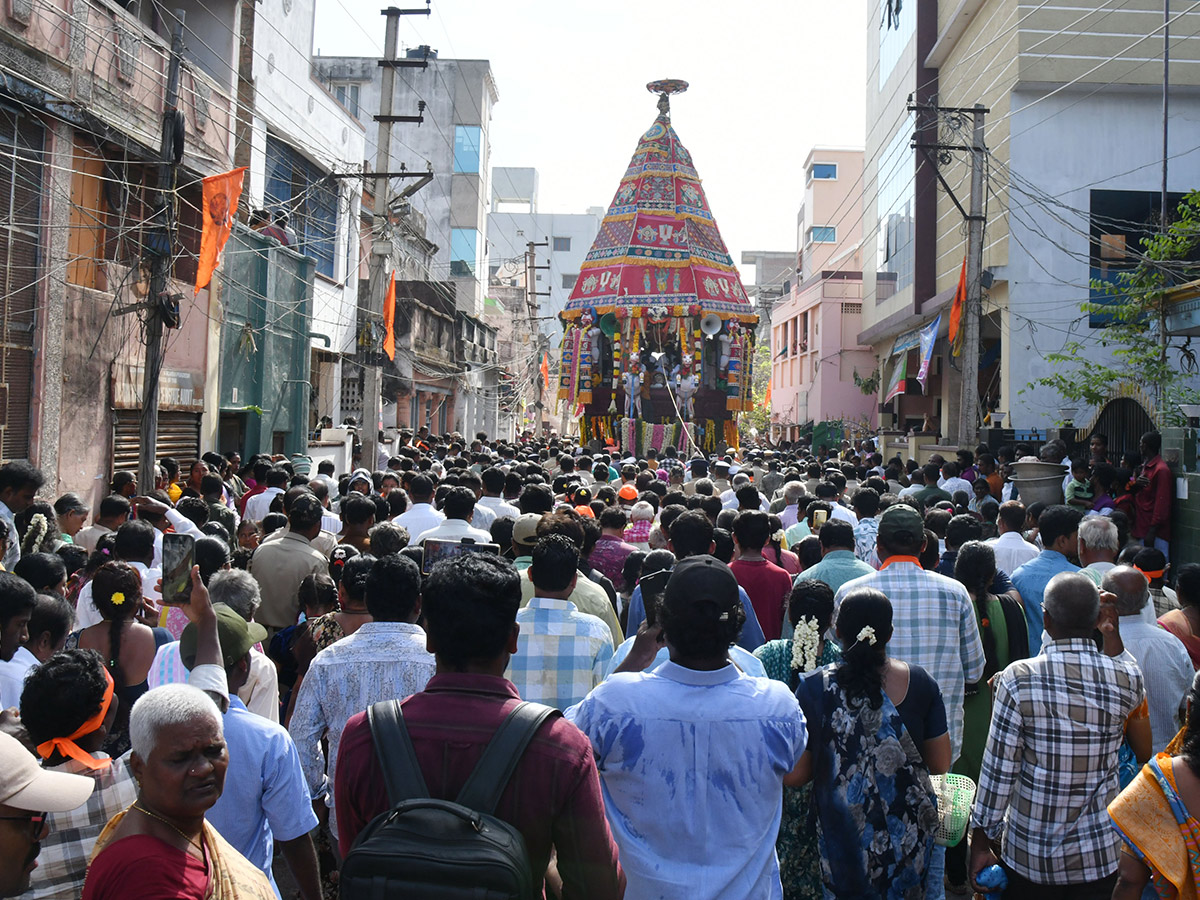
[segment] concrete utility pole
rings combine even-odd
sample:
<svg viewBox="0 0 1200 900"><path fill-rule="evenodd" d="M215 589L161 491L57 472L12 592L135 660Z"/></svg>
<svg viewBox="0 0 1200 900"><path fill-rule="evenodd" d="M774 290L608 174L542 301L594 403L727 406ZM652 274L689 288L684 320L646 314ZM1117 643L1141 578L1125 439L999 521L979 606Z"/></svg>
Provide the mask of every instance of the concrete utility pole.
<svg viewBox="0 0 1200 900"><path fill-rule="evenodd" d="M155 481L158 420L158 390L162 367L164 314L170 302L168 292L175 240L173 200L177 162L175 152L180 72L183 49L184 10L175 9L176 20L172 37L161 138L157 214L161 219L156 230L161 240L154 243L155 257L152 264L150 297L146 320L147 338L144 367L139 442L138 484L143 494L153 490ZM176 312L172 327L178 327L178 316Z"/></svg>
<svg viewBox="0 0 1200 900"><path fill-rule="evenodd" d="M380 111L378 118L376 169L369 281L370 297L368 314L372 323L383 313L384 300L388 286L387 264L392 252L388 196L393 105L396 73L393 67L383 66ZM377 359L371 359L365 369L362 431L363 465L372 471L378 468L379 428L382 415L382 372ZM386 18L385 59L394 60L397 52L400 10L390 8L381 12Z"/></svg>
<svg viewBox="0 0 1200 900"><path fill-rule="evenodd" d="M982 290L981 286L984 224L984 173L985 159L984 136L984 108L977 103L972 111L973 127L971 157L971 190L968 226L967 276L966 293L961 326L965 330L961 360L962 387L958 441L961 446L973 447L976 442L979 423L979 401L980 319L982 312Z"/></svg>
<svg viewBox="0 0 1200 900"><path fill-rule="evenodd" d="M530 241L527 243L526 264L526 305L533 334L537 336L538 351L534 363L534 382L539 382L541 362L549 347L548 339L540 332L540 302L537 298L541 296L551 296L551 291L537 291L537 271L550 271L551 266L537 266L537 247L549 247L549 241L538 242ZM535 407L538 411L539 430L543 438L547 436L550 398L557 395L549 390L550 384L542 385Z"/></svg>

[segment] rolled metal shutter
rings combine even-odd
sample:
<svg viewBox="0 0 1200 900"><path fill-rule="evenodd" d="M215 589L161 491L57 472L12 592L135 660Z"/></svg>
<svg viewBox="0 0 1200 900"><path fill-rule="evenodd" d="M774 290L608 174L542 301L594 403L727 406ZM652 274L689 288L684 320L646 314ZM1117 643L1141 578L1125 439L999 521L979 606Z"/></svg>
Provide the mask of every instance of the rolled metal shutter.
<svg viewBox="0 0 1200 900"><path fill-rule="evenodd" d="M201 413L170 411L159 411L156 459L168 456L175 458L185 472L192 462L199 458ZM140 442L140 410L128 409L114 410L114 428L112 472L127 471L136 473L138 469ZM143 490L149 487L138 486Z"/></svg>

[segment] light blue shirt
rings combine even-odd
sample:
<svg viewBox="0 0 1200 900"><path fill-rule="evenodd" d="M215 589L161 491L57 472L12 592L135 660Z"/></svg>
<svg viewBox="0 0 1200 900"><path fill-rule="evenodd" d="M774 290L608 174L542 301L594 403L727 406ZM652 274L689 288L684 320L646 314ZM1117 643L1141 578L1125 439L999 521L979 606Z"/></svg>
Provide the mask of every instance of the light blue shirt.
<svg viewBox="0 0 1200 900"><path fill-rule="evenodd" d="M751 653L766 641L761 625L758 621L752 604L744 589L739 586L739 596L746 615L746 619L739 637L737 644ZM645 608L640 586L634 588L631 597L626 632L629 637L635 637L641 624L645 619Z"/></svg>
<svg viewBox="0 0 1200 900"><path fill-rule="evenodd" d="M820 562L799 574L793 581L817 580L827 584L835 594L847 582L863 576L873 574L876 570L867 563L861 560L850 550L834 550L825 554ZM784 636L790 637L790 633Z"/></svg>
<svg viewBox="0 0 1200 900"><path fill-rule="evenodd" d="M295 745L285 728L249 711L240 699L231 695L228 710L224 717L224 733L229 759L223 792L217 802L206 814L206 820L238 851L266 874L277 897L280 893L272 873L274 840L289 841L306 834L318 824Z"/></svg>
<svg viewBox="0 0 1200 900"><path fill-rule="evenodd" d="M731 645L728 652L729 658L742 672L753 677L768 677L765 668L760 660L751 653L736 645ZM618 666L626 659L636 640L636 636L627 639L618 647L613 655L607 662L604 677L609 677ZM653 662L645 671L655 671L669 660L669 649L664 646L657 653Z"/></svg>
<svg viewBox="0 0 1200 900"><path fill-rule="evenodd" d="M1038 556L1017 568L1011 575L1012 583L1021 595L1029 632L1030 656L1038 655L1042 644L1043 622L1042 603L1047 584L1056 574L1079 571L1079 567L1073 564L1061 553L1051 550L1043 550Z"/></svg>
<svg viewBox="0 0 1200 900"><path fill-rule="evenodd" d="M627 896L668 900L717 900L721 898L783 898L775 847L782 811L782 779L794 766L806 746L806 727L797 700L782 683L741 674L731 665L715 671L696 671L668 661L652 672L614 674L565 715L589 737L595 751L606 809L627 878Z"/></svg>

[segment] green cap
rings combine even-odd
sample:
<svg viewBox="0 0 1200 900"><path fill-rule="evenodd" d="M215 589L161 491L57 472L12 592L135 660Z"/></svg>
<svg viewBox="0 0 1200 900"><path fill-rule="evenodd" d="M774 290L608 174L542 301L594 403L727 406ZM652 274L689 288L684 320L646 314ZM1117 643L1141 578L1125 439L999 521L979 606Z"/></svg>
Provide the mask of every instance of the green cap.
<svg viewBox="0 0 1200 900"><path fill-rule="evenodd" d="M215 604L213 608L217 618L218 637L224 664L228 668L244 657L250 648L267 638L267 630L257 623L247 621L227 604ZM182 662L189 670L194 667L197 648L197 626L190 621L181 634L179 650Z"/></svg>
<svg viewBox="0 0 1200 900"><path fill-rule="evenodd" d="M897 503L888 507L879 517L878 538L890 545L909 545L922 542L924 538L924 523L920 514L912 507L904 503Z"/></svg>

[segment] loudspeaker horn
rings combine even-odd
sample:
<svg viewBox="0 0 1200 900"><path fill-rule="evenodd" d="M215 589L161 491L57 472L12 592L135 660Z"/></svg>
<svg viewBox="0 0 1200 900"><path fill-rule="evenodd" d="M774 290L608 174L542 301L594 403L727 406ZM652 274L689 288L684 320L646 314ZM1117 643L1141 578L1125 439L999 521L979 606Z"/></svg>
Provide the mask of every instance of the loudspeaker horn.
<svg viewBox="0 0 1200 900"><path fill-rule="evenodd" d="M719 315L715 313L709 313L702 318L700 325L701 331L707 336L712 337L720 333L722 326L722 321Z"/></svg>
<svg viewBox="0 0 1200 900"><path fill-rule="evenodd" d="M617 331L617 318L612 312L602 315L599 321L599 327L604 335L611 339Z"/></svg>

